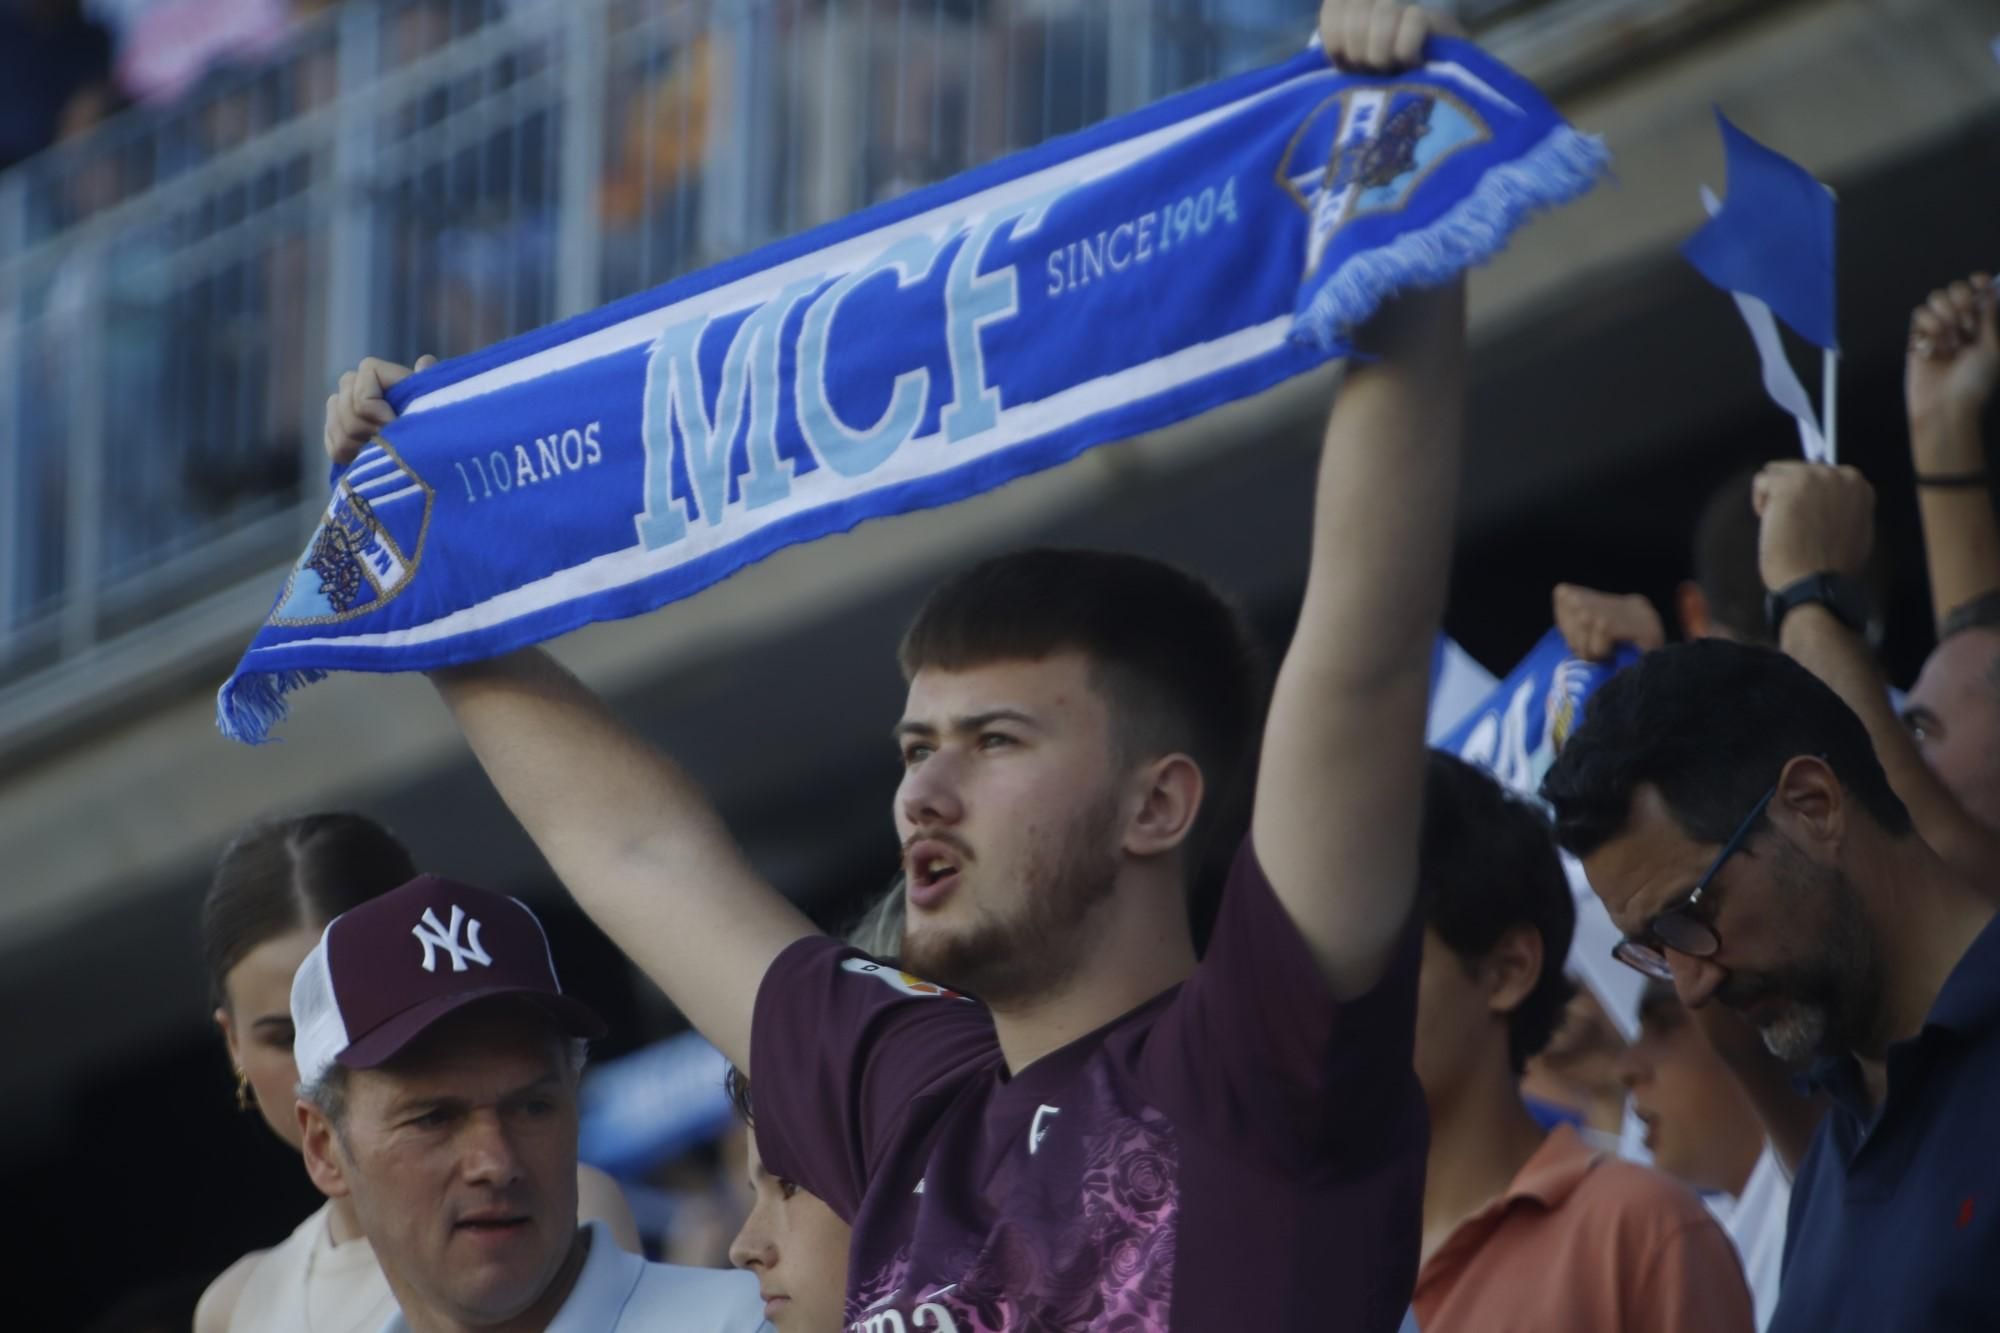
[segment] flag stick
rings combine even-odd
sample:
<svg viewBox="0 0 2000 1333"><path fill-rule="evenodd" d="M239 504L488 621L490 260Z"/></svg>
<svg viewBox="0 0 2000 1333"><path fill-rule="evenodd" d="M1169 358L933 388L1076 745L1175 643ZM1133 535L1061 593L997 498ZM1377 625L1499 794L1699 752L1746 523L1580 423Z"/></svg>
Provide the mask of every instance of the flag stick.
<svg viewBox="0 0 2000 1333"><path fill-rule="evenodd" d="M1839 356L1837 350L1829 348L1823 350L1822 424L1828 464L1838 464L1836 433L1837 371Z"/></svg>

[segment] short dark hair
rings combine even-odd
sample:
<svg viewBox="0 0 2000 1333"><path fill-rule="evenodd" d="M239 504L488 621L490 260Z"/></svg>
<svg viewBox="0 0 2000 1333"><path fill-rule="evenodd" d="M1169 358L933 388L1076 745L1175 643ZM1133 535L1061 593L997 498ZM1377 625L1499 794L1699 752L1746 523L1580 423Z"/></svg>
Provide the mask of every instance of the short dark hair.
<svg viewBox="0 0 2000 1333"><path fill-rule="evenodd" d="M1707 602L1711 618L1741 642L1770 644L1764 609L1765 591L1759 561L1760 523L1752 502L1753 482L1760 468L1752 468L1732 474L1708 496L1699 513L1695 527L1692 555L1693 575Z"/></svg>
<svg viewBox="0 0 2000 1333"><path fill-rule="evenodd" d="M201 939L213 1004L226 1005L226 977L245 956L267 940L305 926L322 926L343 912L416 878L417 871L410 853L388 829L358 814L334 812L268 820L249 826L221 853L201 911Z"/></svg>
<svg viewBox="0 0 2000 1333"><path fill-rule="evenodd" d="M2000 630L2000 589L1977 596L1952 609L1940 624L1937 637L1940 643L1956 635L1970 630L1983 629Z"/></svg>
<svg viewBox="0 0 2000 1333"><path fill-rule="evenodd" d="M898 657L906 680L922 669L963 670L1002 661L1037 660L1066 651L1080 652L1092 662L1094 681L1109 703L1121 755L1132 762L1178 751L1187 753L1201 769L1207 793L1185 860L1192 874L1216 829L1228 826L1245 790L1262 712L1264 669L1257 643L1242 615L1207 583L1171 565L1136 555L1088 550L1037 548L985 560L947 580L931 594L904 636Z"/></svg>
<svg viewBox="0 0 2000 1333"><path fill-rule="evenodd" d="M1524 924L1539 933L1543 950L1541 974L1532 990L1508 1016L1509 1059L1516 1073L1550 1041L1575 990L1564 971L1575 928L1575 906L1546 817L1477 767L1444 752L1431 751L1427 770L1419 868L1418 904L1425 924L1468 966L1477 962L1509 931Z"/></svg>
<svg viewBox="0 0 2000 1333"><path fill-rule="evenodd" d="M1803 666L1775 650L1719 640L1702 640L1653 651L1606 682L1590 699L1584 720L1563 746L1541 787L1553 809L1559 842L1576 855L1588 855L1625 829L1636 790L1647 783L1657 787L1682 831L1697 842L1725 843L1793 757L1820 755L1861 807L1888 833L1900 837L1914 830L1908 811L1891 787L1861 720L1834 691Z"/></svg>

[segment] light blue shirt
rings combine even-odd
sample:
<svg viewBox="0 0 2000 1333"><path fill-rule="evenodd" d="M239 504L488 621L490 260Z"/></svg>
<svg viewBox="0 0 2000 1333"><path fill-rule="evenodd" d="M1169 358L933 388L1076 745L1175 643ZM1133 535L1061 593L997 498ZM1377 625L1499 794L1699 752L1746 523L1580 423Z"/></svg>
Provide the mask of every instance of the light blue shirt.
<svg viewBox="0 0 2000 1333"><path fill-rule="evenodd" d="M620 1248L601 1222L592 1221L583 1228L589 1239L589 1253L567 1300L547 1326L544 1333L614 1333L618 1330L649 1333L757 1333L770 1327L763 1320L758 1284L751 1274L651 1263ZM411 1333L411 1327L399 1311L383 1325L379 1333Z"/></svg>

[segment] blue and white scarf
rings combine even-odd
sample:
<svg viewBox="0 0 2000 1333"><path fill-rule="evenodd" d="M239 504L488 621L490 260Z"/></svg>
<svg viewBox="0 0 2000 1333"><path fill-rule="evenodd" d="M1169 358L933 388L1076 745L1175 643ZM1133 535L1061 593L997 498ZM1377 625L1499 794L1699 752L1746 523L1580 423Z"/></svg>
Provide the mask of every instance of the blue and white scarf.
<svg viewBox="0 0 2000 1333"><path fill-rule="evenodd" d="M1315 47L1288 62L1189 92L603 308L412 376L390 394L401 415L338 479L324 519L218 702L224 734L258 742L283 715L285 693L332 670L422 670L477 660L686 597L777 550L881 517L950 503L1272 386L1344 353L1343 335L1400 288L1437 284L1496 253L1527 214L1589 189L1607 162L1601 142L1570 129L1530 85L1467 43L1435 40L1421 69L1389 78L1338 73Z"/></svg>

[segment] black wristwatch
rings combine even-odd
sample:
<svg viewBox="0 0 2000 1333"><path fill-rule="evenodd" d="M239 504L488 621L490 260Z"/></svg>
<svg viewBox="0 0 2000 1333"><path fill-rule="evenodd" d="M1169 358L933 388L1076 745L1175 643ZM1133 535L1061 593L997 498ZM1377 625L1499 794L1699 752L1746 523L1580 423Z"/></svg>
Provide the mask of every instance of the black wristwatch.
<svg viewBox="0 0 2000 1333"><path fill-rule="evenodd" d="M1858 579L1841 573L1822 571L1803 577L1778 590L1767 593L1765 601L1766 624L1773 639L1777 638L1785 618L1792 610L1802 605L1815 603L1823 606L1847 628L1865 637L1868 632L1869 608L1866 590Z"/></svg>

